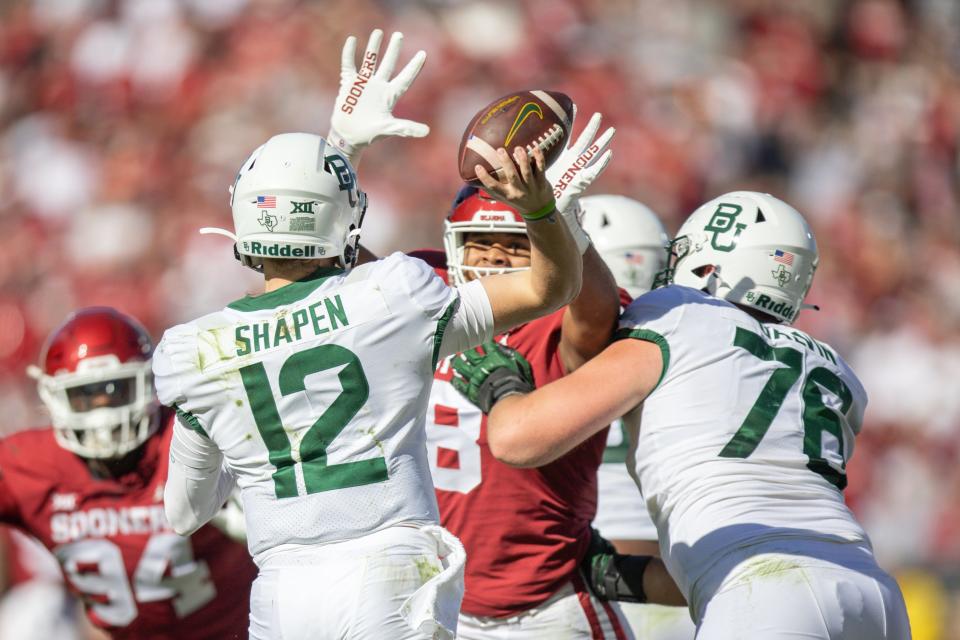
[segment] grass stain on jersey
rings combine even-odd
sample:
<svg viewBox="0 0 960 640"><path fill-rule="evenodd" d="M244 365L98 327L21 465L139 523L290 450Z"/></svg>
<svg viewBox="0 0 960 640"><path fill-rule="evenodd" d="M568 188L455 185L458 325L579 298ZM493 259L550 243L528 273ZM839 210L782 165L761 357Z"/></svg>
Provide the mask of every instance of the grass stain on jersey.
<svg viewBox="0 0 960 640"><path fill-rule="evenodd" d="M654 633L662 629L670 630L689 621L690 615L688 608L679 606L669 606L654 604L644 604L642 623L636 630L638 639L654 635ZM692 625L692 621L688 624Z"/></svg>
<svg viewBox="0 0 960 640"><path fill-rule="evenodd" d="M199 331L198 336L198 369L203 372L207 367L214 365L221 361L231 359L233 355L228 345L232 347L235 342L228 327L220 327Z"/></svg>
<svg viewBox="0 0 960 640"><path fill-rule="evenodd" d="M415 564L417 568L421 582L425 583L440 573L441 569L435 565L435 561L427 557L414 558Z"/></svg>
<svg viewBox="0 0 960 640"><path fill-rule="evenodd" d="M747 584L753 586L756 582L771 579L778 577L783 581L797 582L801 581L809 583L808 577L802 565L794 561L778 556L770 556L765 554L745 562L743 570L738 573L734 586ZM778 574L787 574L782 576Z"/></svg>
<svg viewBox="0 0 960 640"><path fill-rule="evenodd" d="M376 437L374 427L369 427L364 433L369 436L375 445L379 450L382 456L386 456L383 443L380 439Z"/></svg>

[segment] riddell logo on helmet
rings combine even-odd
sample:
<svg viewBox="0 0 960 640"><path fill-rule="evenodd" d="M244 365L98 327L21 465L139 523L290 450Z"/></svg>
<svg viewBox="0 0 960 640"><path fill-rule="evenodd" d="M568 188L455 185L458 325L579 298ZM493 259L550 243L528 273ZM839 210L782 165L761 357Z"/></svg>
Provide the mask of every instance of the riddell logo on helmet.
<svg viewBox="0 0 960 640"><path fill-rule="evenodd" d="M747 294L747 300L755 306L791 319L794 314L794 307L786 302L774 302L767 294L761 294L758 296L752 292Z"/></svg>
<svg viewBox="0 0 960 640"><path fill-rule="evenodd" d="M313 258L325 255L325 249L314 246L298 247L292 247L289 245L265 244L256 241L244 242L243 247L245 251L255 255L273 257L304 258Z"/></svg>

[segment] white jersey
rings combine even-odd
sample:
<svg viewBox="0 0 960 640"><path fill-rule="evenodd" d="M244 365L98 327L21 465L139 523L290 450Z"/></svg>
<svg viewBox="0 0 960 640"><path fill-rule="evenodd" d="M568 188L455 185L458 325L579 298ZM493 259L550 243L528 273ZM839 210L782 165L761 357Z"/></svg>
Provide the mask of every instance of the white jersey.
<svg viewBox="0 0 960 640"><path fill-rule="evenodd" d="M664 368L659 384L644 402L634 469L658 532L661 551L669 570L690 603L696 598L697 582L721 556L735 549L767 540L795 537L866 541L866 535L845 504L841 490L846 484L845 465L853 450L854 435L859 431L866 402L866 392L850 368L832 349L792 327L761 323L729 303L693 289L674 285L642 295L625 310L617 337L643 339L660 345Z"/></svg>
<svg viewBox="0 0 960 640"><path fill-rule="evenodd" d="M657 541L657 532L638 488L638 484L633 476L635 448L640 427L641 409L635 409L611 423L602 462L598 469L598 489L597 512L592 525L608 540L632 540Z"/></svg>
<svg viewBox="0 0 960 640"><path fill-rule="evenodd" d="M426 452L424 417L436 362L445 350L463 348L463 343L442 338L461 301L461 290L447 286L424 262L398 253L347 272L324 268L309 277L260 296L244 298L219 311L167 330L153 358L159 401L176 407L180 420L210 438L220 450L241 491L250 550L259 563L264 552L282 545L310 545L356 538L401 523L422 524L439 522Z"/></svg>

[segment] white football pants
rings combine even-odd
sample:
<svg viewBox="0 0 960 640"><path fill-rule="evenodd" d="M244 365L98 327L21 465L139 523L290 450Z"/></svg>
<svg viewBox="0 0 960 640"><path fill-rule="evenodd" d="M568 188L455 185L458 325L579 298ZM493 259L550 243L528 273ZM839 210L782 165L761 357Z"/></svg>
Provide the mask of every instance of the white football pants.
<svg viewBox="0 0 960 640"><path fill-rule="evenodd" d="M613 602L601 602L587 592L578 577L578 589L569 583L541 605L516 616L505 618L479 617L461 613L458 626L457 640L570 640L603 639L632 640L633 636L620 613L618 604Z"/></svg>
<svg viewBox="0 0 960 640"><path fill-rule="evenodd" d="M871 550L867 545L805 540L791 541L782 540L772 544L755 545L723 559L704 577L720 585L712 595L698 593L698 599L703 600L696 640L910 640L910 629L903 597L895 580L877 565Z"/></svg>
<svg viewBox="0 0 960 640"><path fill-rule="evenodd" d="M694 640L696 628L686 607L665 606L661 605L628 603L619 603L622 612L636 640Z"/></svg>
<svg viewBox="0 0 960 640"><path fill-rule="evenodd" d="M411 595L444 570L444 563L439 556L437 539L423 530L405 526L395 526L355 540L282 551L267 557L251 589L250 638L254 640L408 640L430 638L432 634L414 630L401 616L400 609ZM455 577L460 582L440 589L436 609L451 612L454 628L462 592L462 553ZM434 638L453 637L438 630Z"/></svg>

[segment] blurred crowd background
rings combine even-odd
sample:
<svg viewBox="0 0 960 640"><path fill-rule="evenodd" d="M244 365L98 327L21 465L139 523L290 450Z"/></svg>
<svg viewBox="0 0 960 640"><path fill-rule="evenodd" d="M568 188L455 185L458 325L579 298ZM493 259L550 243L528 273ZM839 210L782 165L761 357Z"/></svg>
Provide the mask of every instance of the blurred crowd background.
<svg viewBox="0 0 960 640"><path fill-rule="evenodd" d="M346 35L358 35L361 51L373 26L406 35L402 62L421 47L429 55L423 71L396 114L428 123L433 131L423 140L388 140L368 150L359 168L360 184L371 196L363 239L376 253L441 246L442 220L458 187L456 152L464 125L478 108L499 95L524 87L564 90L579 104L579 127L594 110L617 128L612 164L591 192L632 195L657 210L671 233L697 204L731 189L771 192L798 207L814 225L821 251L821 264L810 297L823 311L802 313L798 326L833 345L853 364L871 395L867 418L849 469L848 501L866 525L884 566L896 571L908 596L917 640L960 638L960 527L960 172L960 3L955 0L539 0L511 3L490 0L322 0L0 0L0 416L0 434L44 424L45 419L25 366L36 361L44 337L75 307L107 303L140 318L157 337L165 327L206 312L255 289L259 276L235 263L228 240L196 234L201 226L231 226L227 188L245 155L274 133L295 130L325 133L339 78L340 49Z"/></svg>

